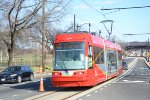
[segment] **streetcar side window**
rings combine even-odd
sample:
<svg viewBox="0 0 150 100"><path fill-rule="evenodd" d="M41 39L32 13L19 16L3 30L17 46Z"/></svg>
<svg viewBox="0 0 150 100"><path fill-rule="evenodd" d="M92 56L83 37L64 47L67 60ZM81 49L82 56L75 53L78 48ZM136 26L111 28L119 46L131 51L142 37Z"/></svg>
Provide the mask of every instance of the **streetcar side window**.
<svg viewBox="0 0 150 100"><path fill-rule="evenodd" d="M92 58L92 46L90 44L88 47L88 68L92 68L93 67Z"/></svg>
<svg viewBox="0 0 150 100"><path fill-rule="evenodd" d="M104 52L102 48L98 47L94 47L94 58L95 64L100 64L104 63Z"/></svg>
<svg viewBox="0 0 150 100"><path fill-rule="evenodd" d="M93 46L89 45L88 50L88 57L92 57L92 47Z"/></svg>

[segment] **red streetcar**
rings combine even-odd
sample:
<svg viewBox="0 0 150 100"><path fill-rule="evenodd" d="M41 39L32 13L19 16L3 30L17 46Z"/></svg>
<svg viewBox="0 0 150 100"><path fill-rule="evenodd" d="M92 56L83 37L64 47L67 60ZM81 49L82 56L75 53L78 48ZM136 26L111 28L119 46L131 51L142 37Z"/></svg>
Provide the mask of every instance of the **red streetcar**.
<svg viewBox="0 0 150 100"><path fill-rule="evenodd" d="M69 87L90 86L94 86L100 83L116 76L123 73L121 72L123 72L121 64L121 57L122 59L121 53L122 51L120 46L107 40L101 38L88 33L82 32L78 33L68 33L58 34L56 37L54 44L54 60L52 76L51 81L52 79L52 85L55 87Z"/></svg>

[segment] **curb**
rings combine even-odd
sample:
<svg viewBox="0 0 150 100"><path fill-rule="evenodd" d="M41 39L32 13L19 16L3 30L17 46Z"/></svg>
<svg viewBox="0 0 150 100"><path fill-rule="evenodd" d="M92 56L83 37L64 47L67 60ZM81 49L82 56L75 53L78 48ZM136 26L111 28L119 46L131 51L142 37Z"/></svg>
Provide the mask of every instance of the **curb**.
<svg viewBox="0 0 150 100"><path fill-rule="evenodd" d="M145 60L145 63L150 69L150 62L147 62L146 60L147 59L141 58Z"/></svg>
<svg viewBox="0 0 150 100"><path fill-rule="evenodd" d="M52 75L52 73L41 73L43 74L38 73L34 73L34 78L47 77Z"/></svg>

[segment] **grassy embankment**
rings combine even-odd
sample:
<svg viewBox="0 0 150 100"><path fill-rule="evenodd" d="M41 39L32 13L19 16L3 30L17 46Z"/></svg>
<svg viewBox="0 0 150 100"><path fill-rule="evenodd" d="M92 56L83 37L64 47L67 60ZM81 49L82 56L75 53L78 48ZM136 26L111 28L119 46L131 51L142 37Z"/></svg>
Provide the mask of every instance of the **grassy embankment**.
<svg viewBox="0 0 150 100"><path fill-rule="evenodd" d="M15 56L13 60L13 65L27 65L31 67L35 73L38 72L39 72L39 68L42 64L42 60L41 56L37 56L33 55L29 54L31 55L20 55L22 56L19 55ZM45 72L51 72L52 70L52 62L53 64L52 59L52 55L47 55L46 60ZM1 61L0 64L0 70L2 70L8 66L8 61L6 57L3 57L2 63Z"/></svg>

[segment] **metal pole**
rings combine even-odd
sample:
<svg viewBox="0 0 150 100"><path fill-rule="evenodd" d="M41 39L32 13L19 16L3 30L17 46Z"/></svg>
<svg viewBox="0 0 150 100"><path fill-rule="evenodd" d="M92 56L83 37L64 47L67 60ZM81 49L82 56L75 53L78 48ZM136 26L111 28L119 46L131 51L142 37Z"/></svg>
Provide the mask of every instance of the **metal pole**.
<svg viewBox="0 0 150 100"><path fill-rule="evenodd" d="M75 17L75 13L74 15L74 33L76 30L76 26Z"/></svg>
<svg viewBox="0 0 150 100"><path fill-rule="evenodd" d="M77 24L76 28L77 26L77 31L76 29L77 33L80 26Z"/></svg>
<svg viewBox="0 0 150 100"><path fill-rule="evenodd" d="M111 30L110 34L112 34L112 33L113 21L111 23Z"/></svg>
<svg viewBox="0 0 150 100"><path fill-rule="evenodd" d="M101 30L99 30L99 37L101 37Z"/></svg>
<svg viewBox="0 0 150 100"><path fill-rule="evenodd" d="M42 67L43 70L42 70L44 73L45 69L46 55L45 48L46 44L45 37L46 37L45 33L46 35L45 30L45 0L42 0L42 65L43 69Z"/></svg>
<svg viewBox="0 0 150 100"><path fill-rule="evenodd" d="M90 34L90 29L91 25L89 22L89 32Z"/></svg>
<svg viewBox="0 0 150 100"><path fill-rule="evenodd" d="M148 39L148 55L149 53L149 37ZM148 56L148 63L149 61L149 54Z"/></svg>

